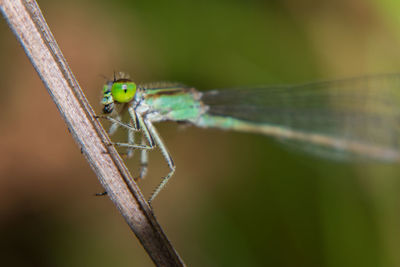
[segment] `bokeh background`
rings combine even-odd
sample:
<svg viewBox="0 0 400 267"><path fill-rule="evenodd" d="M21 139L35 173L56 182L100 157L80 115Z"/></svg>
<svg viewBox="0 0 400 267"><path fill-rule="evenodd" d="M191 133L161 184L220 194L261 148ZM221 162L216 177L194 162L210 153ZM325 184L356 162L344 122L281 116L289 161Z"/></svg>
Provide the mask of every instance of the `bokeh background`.
<svg viewBox="0 0 400 267"><path fill-rule="evenodd" d="M333 79L375 73L400 72L400 2L396 0L274 0L267 1L245 0L162 1L84 0L57 1L42 0L39 4L68 62L95 110L100 113L99 103L104 74L111 78L113 71L126 71L136 82L163 81L178 81L201 89L224 88L265 84L281 84ZM176 175L154 203L155 213L168 236L189 266L400 266L400 166L394 164L337 162L291 151L265 136L184 127L171 123L161 123L158 127L177 165ZM0 26L0 138L0 260L9 266L152 266L152 263L108 198L93 197L102 188L77 147L39 78L5 22L1 19ZM150 175L139 184L147 197L168 168L156 150L150 153ZM137 172L135 159L127 161L133 173Z"/></svg>

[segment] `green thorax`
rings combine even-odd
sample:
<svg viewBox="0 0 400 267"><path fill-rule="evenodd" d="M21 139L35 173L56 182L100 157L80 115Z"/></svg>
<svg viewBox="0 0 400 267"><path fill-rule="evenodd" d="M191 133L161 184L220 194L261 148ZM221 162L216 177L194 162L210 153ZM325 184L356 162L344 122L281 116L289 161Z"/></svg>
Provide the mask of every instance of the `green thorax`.
<svg viewBox="0 0 400 267"><path fill-rule="evenodd" d="M196 121L203 112L204 114L204 107L200 100L202 94L193 88L188 88L181 85L173 84L151 84L146 86L144 85L139 87L143 90L144 101L153 111L157 111L163 118L163 120L186 121Z"/></svg>

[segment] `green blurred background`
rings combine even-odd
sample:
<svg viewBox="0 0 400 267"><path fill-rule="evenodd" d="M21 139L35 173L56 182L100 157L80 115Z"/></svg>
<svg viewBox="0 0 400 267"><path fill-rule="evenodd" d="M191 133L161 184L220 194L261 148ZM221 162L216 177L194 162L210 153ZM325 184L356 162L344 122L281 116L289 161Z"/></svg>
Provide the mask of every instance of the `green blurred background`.
<svg viewBox="0 0 400 267"><path fill-rule="evenodd" d="M171 241L189 266L400 266L400 165L379 163L346 163L332 161L290 151L266 136L183 127L170 123L157 125L177 165L176 175L154 203L155 213ZM56 1L38 1L46 19L77 78L95 110L99 113L103 75L111 77L114 70L128 72L136 82L163 81L177 81L203 89L271 84L294 83L341 78L373 73L400 72L400 3L396 0L298 0L242 1L214 0L192 1L99 1L89 0ZM151 262L126 224L107 197L94 197L102 188L77 147L39 78L3 19L0 25L0 79L1 83L0 142L0 260L6 266L153 266ZM150 175L139 184L147 197L168 169L156 150L150 153ZM135 159L127 161L132 171L138 173Z"/></svg>

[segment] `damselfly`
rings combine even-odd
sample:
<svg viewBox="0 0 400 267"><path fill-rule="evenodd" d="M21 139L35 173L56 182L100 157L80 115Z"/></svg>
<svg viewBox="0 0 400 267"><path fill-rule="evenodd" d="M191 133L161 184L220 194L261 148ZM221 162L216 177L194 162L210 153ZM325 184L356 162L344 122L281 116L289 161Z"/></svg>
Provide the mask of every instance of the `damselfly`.
<svg viewBox="0 0 400 267"><path fill-rule="evenodd" d="M154 83L137 85L127 77L121 76L106 83L103 88L103 98L101 102L104 106L103 111L112 123L109 130L110 134L114 133L120 125L128 130L128 143L113 143L118 146L127 148L127 155L131 156L134 149L141 150L141 169L139 177L143 178L147 171L147 151L156 147L159 148L169 167L170 171L162 180L149 199L150 204L175 172L175 166L171 156L153 124L162 121L184 121L200 127L214 127L224 129L258 133L272 136L310 152L336 157L360 157L390 161L400 161L400 73L390 75L371 76L334 81L284 86L265 86L261 87L217 90L201 92L191 87L173 83ZM135 132L142 132L140 144L135 143ZM128 113L130 120L124 123L121 119L124 113Z"/></svg>

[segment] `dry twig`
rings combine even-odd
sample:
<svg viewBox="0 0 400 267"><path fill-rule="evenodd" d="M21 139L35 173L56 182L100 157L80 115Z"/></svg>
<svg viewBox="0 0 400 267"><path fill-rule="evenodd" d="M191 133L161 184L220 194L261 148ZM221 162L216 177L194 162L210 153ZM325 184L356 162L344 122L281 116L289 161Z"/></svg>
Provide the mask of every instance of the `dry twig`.
<svg viewBox="0 0 400 267"><path fill-rule="evenodd" d="M163 232L156 220L151 210L116 150L108 145L110 141L107 135L95 117L92 109L85 97L78 83L69 68L35 0L0 0L0 6L1 12L24 49L60 112L74 138L111 199L119 210L153 261L158 266L184 266L183 262Z"/></svg>

